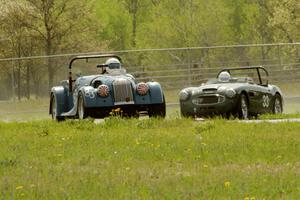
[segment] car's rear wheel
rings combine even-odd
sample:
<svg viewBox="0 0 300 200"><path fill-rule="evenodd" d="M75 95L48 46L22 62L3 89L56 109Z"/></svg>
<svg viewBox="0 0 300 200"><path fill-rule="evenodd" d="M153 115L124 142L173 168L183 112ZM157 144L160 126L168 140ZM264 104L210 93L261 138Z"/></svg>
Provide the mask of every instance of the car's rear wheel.
<svg viewBox="0 0 300 200"><path fill-rule="evenodd" d="M273 108L273 113L276 114L281 114L283 110L282 107L282 100L280 95L278 94L276 94L275 97Z"/></svg>
<svg viewBox="0 0 300 200"><path fill-rule="evenodd" d="M248 102L247 97L246 95L242 93L240 96L237 109L237 114L240 119L248 119L249 117L249 106Z"/></svg>
<svg viewBox="0 0 300 200"><path fill-rule="evenodd" d="M81 121L82 120L88 117L87 111L84 104L84 99L82 95L83 94L79 94L77 107L78 117Z"/></svg>
<svg viewBox="0 0 300 200"><path fill-rule="evenodd" d="M166 106L165 99L163 96L163 103L159 104L154 104L150 105L150 107L148 111L149 118L150 117L158 117L165 118L166 114Z"/></svg>
<svg viewBox="0 0 300 200"><path fill-rule="evenodd" d="M53 120L61 121L65 119L63 118L65 117L57 116L57 102L55 97L52 93L51 98L51 104L50 102L51 108L50 107L51 111L51 116Z"/></svg>

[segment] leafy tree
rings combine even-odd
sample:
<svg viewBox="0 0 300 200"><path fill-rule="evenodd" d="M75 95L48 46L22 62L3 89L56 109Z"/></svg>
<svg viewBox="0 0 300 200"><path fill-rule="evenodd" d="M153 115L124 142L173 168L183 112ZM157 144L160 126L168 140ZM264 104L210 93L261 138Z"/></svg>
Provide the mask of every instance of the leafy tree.
<svg viewBox="0 0 300 200"><path fill-rule="evenodd" d="M298 0L272 0L274 1L261 0L260 5L264 7L265 11L268 13L269 23L268 25L278 30L278 31L275 36L274 36L277 41L281 41L286 40L291 43L292 43L300 39L299 33L300 27L300 23L299 19L300 15L300 5Z"/></svg>
<svg viewBox="0 0 300 200"><path fill-rule="evenodd" d="M89 2L86 0L25 0L16 2L22 12L22 16L16 16L16 20L29 30L33 32L43 44L43 48L46 55L52 55L64 51L71 51L76 48L83 42L79 40L85 39L85 31L89 31L88 15L89 11L87 6ZM57 67L55 67L51 58L48 58L47 64L48 72L48 87L51 88L53 84L54 75L56 71ZM81 34L81 38L77 36ZM75 36L77 40L73 40ZM26 6L21 6L22 3Z"/></svg>

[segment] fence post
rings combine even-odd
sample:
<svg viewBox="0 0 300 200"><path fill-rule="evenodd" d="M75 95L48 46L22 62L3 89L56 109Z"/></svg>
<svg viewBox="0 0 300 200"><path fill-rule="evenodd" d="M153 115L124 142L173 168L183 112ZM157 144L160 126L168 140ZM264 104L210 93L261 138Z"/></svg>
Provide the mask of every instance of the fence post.
<svg viewBox="0 0 300 200"><path fill-rule="evenodd" d="M262 62L259 64L265 65L266 63L265 59L266 60L265 50L264 45L261 45L261 56Z"/></svg>
<svg viewBox="0 0 300 200"><path fill-rule="evenodd" d="M191 63L192 65L191 61L190 48L189 49L188 47L187 52L188 56L187 54L188 60L188 86L191 86Z"/></svg>
<svg viewBox="0 0 300 200"><path fill-rule="evenodd" d="M278 61L280 68L282 68L282 64L281 55L281 49L279 44L277 47L277 55Z"/></svg>

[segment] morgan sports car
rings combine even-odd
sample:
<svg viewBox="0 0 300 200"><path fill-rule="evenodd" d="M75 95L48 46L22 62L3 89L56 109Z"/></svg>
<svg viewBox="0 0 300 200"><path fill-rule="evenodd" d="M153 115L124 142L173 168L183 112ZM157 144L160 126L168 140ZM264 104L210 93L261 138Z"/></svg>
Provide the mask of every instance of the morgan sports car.
<svg viewBox="0 0 300 200"><path fill-rule="evenodd" d="M268 71L262 67L241 67L239 68L228 68L220 71L216 79L212 79L198 87L191 87L183 89L179 94L181 114L186 117L203 117L215 115L222 115L226 117L235 116L239 117L241 119L247 119L252 116L255 117L259 114L270 113L278 114L283 112L283 98L282 93L278 87L268 83ZM239 74L246 73L257 74L256 81L248 76L242 77L232 77L232 72L238 72Z"/></svg>
<svg viewBox="0 0 300 200"><path fill-rule="evenodd" d="M143 82L137 83L134 77L126 72L122 67L122 60L118 55L108 55L76 56L69 63L69 79L61 81L61 86L52 87L50 97L50 107L49 112L52 116L53 119L60 120L67 118L76 118L83 119L88 117L99 118L103 118L109 116L113 110L117 110L121 112L123 116L129 117L138 115L143 112L151 117L165 117L166 109L164 95L160 84L156 82ZM80 76L74 81L72 77L72 66L75 60L103 59L104 58L108 60L103 64L99 64L95 67L100 68L99 74L86 76Z"/></svg>

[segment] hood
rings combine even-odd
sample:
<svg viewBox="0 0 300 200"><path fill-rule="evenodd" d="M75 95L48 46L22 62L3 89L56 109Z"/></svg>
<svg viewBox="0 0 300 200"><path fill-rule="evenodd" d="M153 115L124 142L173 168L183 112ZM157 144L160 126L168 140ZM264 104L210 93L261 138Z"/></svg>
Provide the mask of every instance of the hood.
<svg viewBox="0 0 300 200"><path fill-rule="evenodd" d="M136 82L133 80L135 80L133 76L129 74L125 74L123 75L113 75L115 76L107 75L100 75L93 79L92 81L95 81L100 80L103 84L110 85L116 80L121 80L121 79L125 80L123 79L130 81L132 83Z"/></svg>
<svg viewBox="0 0 300 200"><path fill-rule="evenodd" d="M111 76L113 75L109 75L103 74L105 75L98 75L84 76L77 78L76 83L77 84L83 86L91 85L91 83L95 81L100 80L103 84L110 85L115 81L113 80L125 79L129 81L134 83L134 77L132 75L128 74L121 75L117 75Z"/></svg>
<svg viewBox="0 0 300 200"><path fill-rule="evenodd" d="M232 89L236 91L239 90L237 89L244 86L248 83L219 83L215 84L206 84L198 87L190 88L185 89L185 91L189 92L193 96L197 96L201 94L212 94L216 93L221 94L225 94L227 88L228 89Z"/></svg>
<svg viewBox="0 0 300 200"><path fill-rule="evenodd" d="M241 87L249 83L219 83L215 84L209 84L203 85L199 87L198 88L198 89L205 90L218 90L220 87L225 88L229 88L236 89Z"/></svg>

